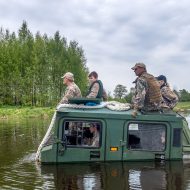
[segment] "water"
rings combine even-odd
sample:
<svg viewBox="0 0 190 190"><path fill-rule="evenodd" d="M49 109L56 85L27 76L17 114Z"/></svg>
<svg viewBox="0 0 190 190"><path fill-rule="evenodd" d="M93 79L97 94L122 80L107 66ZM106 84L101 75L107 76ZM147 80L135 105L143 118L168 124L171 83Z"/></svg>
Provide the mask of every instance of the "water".
<svg viewBox="0 0 190 190"><path fill-rule="evenodd" d="M80 189L89 190L124 190L128 189L135 190L160 190L164 189L173 190L186 190L190 189L190 161L182 162L183 161L163 162L119 162L103 163L81 164L44 165L37 164L34 160L36 150L42 139L50 122L50 119L39 120L33 119L21 121L0 121L0 190L8 189L13 190L47 189L49 190L53 189L76 190ZM186 116L190 123L190 115L186 115Z"/></svg>

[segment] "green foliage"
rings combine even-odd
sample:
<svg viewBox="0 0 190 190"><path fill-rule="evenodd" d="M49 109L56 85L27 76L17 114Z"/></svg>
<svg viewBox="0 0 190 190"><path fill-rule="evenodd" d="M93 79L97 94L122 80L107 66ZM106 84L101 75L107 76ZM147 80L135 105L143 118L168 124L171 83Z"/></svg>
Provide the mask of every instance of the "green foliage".
<svg viewBox="0 0 190 190"><path fill-rule="evenodd" d="M125 97L127 93L127 91L126 86L124 86L120 84L119 84L115 87L114 92L114 97L117 99L121 99Z"/></svg>
<svg viewBox="0 0 190 190"><path fill-rule="evenodd" d="M58 31L55 34L53 38L46 35L47 34L41 35L38 31L35 36L29 30L26 22L24 21L18 32L18 36L13 32L12 34L7 30L0 29L0 85L1 89L0 94L0 105L21 105L44 106L56 105L59 101L65 88L62 83L63 83L61 76L66 72L72 72L75 76L75 81L80 88L83 94L86 89L88 70L86 66L86 61L82 47L81 48L75 40L68 43L65 37L61 37Z"/></svg>
<svg viewBox="0 0 190 190"><path fill-rule="evenodd" d="M133 102L132 101L132 98L133 94L131 92L125 96L125 100L129 103Z"/></svg>
<svg viewBox="0 0 190 190"><path fill-rule="evenodd" d="M178 94L180 95L180 100L181 102L185 102L190 101L190 94L187 90L183 89L184 90L180 90Z"/></svg>

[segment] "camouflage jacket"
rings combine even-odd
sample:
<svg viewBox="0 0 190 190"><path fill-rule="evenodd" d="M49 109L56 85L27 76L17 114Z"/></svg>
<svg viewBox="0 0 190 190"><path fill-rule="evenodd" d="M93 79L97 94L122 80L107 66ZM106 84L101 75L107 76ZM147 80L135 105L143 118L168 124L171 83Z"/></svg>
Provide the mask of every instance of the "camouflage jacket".
<svg viewBox="0 0 190 190"><path fill-rule="evenodd" d="M99 98L98 95L99 93L99 97L100 95L102 99L103 97L103 100L107 100L107 94L104 88L103 89L103 85L102 83L100 87L100 83L96 82L94 82L91 86L89 90L88 95L85 97L90 98Z"/></svg>
<svg viewBox="0 0 190 190"><path fill-rule="evenodd" d="M59 103L61 104L65 104L68 103L68 99L70 98L77 97L81 97L81 92L78 86L73 82L72 85L68 86L67 87L65 91L65 93L62 99Z"/></svg>
<svg viewBox="0 0 190 190"><path fill-rule="evenodd" d="M164 85L166 86L162 86L161 89L161 93L163 98L163 102L161 102L170 108L173 109L176 105L178 103L178 99L179 100L177 95L170 89L169 85Z"/></svg>
<svg viewBox="0 0 190 190"><path fill-rule="evenodd" d="M150 102L149 93L149 88L147 80L143 76L138 77L135 81L136 86L135 87L135 92L133 97L132 98L132 102L134 106L134 109L141 110L150 111L159 110L161 106L161 103L162 99L160 94L160 102ZM155 87L159 92L160 93L159 88L160 87L156 84ZM156 82L157 83L156 79L153 76L147 73L145 74L152 76L154 80L155 79L155 84Z"/></svg>

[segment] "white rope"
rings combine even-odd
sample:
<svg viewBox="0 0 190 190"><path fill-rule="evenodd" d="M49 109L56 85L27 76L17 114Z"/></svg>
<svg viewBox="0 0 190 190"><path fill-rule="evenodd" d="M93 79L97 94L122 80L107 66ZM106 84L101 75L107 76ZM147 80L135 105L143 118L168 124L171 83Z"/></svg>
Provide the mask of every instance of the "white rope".
<svg viewBox="0 0 190 190"><path fill-rule="evenodd" d="M111 110L120 111L126 111L130 109L131 109L131 105L128 103L122 103L115 101L111 101L109 102L101 102L101 103L94 106L89 106L82 104L61 104L57 106L57 110L59 110L61 108L66 108L81 109L94 109L103 108L105 107Z"/></svg>
<svg viewBox="0 0 190 190"><path fill-rule="evenodd" d="M108 109L115 111L126 111L130 109L131 109L131 105L128 103L122 103L114 101L111 101L107 103L106 106Z"/></svg>
<svg viewBox="0 0 190 190"><path fill-rule="evenodd" d="M45 144L47 140L50 135L50 133L54 125L54 124L56 117L56 110L52 118L51 122L47 131L43 139L38 148L35 159L37 161L41 161L40 155L41 149L42 149L44 144Z"/></svg>
<svg viewBox="0 0 190 190"><path fill-rule="evenodd" d="M90 106L82 104L61 104L57 106L57 110L59 110L61 108L66 108L81 109L96 109L105 107L107 103L105 102L100 102L102 103L92 106Z"/></svg>

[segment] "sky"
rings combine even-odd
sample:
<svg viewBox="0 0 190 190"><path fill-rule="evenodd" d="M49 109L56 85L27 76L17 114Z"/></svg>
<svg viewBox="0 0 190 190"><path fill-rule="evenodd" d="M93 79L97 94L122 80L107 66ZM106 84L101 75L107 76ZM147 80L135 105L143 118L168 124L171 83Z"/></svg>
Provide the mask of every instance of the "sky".
<svg viewBox="0 0 190 190"><path fill-rule="evenodd" d="M54 35L56 31L59 31L61 36L66 38L67 41L76 40L83 49L87 60L86 64L90 71L97 71L100 81L101 79L107 92L112 92L118 84L126 86L128 91L134 86L132 82L136 79L134 71L130 69L138 62L142 62L146 65L148 73L157 76L161 74L166 76L171 87L177 90L185 89L190 91L190 16L189 12L190 4L190 0L108 0L11 0L0 0L0 26L13 32L17 32L24 20L27 22L29 30L34 34L38 31L42 34L46 33L49 37Z"/></svg>

